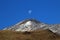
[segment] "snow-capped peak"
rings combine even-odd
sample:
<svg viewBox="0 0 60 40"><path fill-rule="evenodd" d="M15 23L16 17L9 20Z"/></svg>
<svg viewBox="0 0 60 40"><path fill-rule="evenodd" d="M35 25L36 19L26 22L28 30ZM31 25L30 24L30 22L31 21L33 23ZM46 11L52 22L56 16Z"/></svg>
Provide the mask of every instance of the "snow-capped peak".
<svg viewBox="0 0 60 40"><path fill-rule="evenodd" d="M48 27L48 25L38 21L34 19L28 19L24 20L16 24L15 25L8 28L3 29L5 30L9 30L18 31L31 31L41 29L47 29Z"/></svg>
<svg viewBox="0 0 60 40"><path fill-rule="evenodd" d="M10 30L15 31L19 31L23 32L28 31L40 30L44 30L47 29L53 32L53 33L60 34L60 24L56 24L52 25L54 24L50 25L46 24L38 21L34 19L26 19L28 20L24 20L10 27L2 29L5 30Z"/></svg>

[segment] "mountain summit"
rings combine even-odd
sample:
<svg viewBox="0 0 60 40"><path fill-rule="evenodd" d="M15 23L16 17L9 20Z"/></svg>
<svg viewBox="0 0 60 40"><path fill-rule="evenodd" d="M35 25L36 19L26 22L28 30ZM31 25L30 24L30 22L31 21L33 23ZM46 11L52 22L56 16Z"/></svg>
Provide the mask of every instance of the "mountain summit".
<svg viewBox="0 0 60 40"><path fill-rule="evenodd" d="M23 32L28 31L41 30L46 30L47 29L54 33L59 34L60 36L60 24L55 24L49 25L41 22L34 19L27 19L25 20L24 20L14 25L3 29L4 30L10 30L15 31L19 31Z"/></svg>
<svg viewBox="0 0 60 40"><path fill-rule="evenodd" d="M42 29L47 29L48 27L48 25L38 21L34 19L28 19L24 20L10 27L4 29L2 30L6 30L19 31L30 31Z"/></svg>

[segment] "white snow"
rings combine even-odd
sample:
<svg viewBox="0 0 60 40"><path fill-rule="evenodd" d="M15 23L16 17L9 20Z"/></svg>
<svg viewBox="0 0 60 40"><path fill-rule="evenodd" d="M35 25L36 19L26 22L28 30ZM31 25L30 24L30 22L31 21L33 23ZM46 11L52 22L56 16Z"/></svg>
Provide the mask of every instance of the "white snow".
<svg viewBox="0 0 60 40"><path fill-rule="evenodd" d="M25 23L26 27L28 25L32 25L31 21L29 21Z"/></svg>

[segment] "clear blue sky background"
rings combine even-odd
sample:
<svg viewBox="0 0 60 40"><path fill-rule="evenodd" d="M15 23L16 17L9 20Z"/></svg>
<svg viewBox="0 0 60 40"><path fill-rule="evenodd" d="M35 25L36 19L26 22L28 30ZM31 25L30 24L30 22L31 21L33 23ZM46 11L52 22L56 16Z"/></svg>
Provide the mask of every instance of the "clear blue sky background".
<svg viewBox="0 0 60 40"><path fill-rule="evenodd" d="M8 26L18 23L18 22L27 18L34 18L45 23L52 24L60 24L60 0L0 0L0 29L2 29L6 26ZM30 14L27 12L30 10L32 10L32 13Z"/></svg>

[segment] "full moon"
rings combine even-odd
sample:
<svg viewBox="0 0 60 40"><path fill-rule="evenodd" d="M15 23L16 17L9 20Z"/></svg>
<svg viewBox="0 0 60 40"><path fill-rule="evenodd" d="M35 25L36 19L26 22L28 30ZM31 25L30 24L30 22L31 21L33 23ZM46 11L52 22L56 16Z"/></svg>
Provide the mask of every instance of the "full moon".
<svg viewBox="0 0 60 40"><path fill-rule="evenodd" d="M28 13L31 14L32 12L32 10L28 10Z"/></svg>

